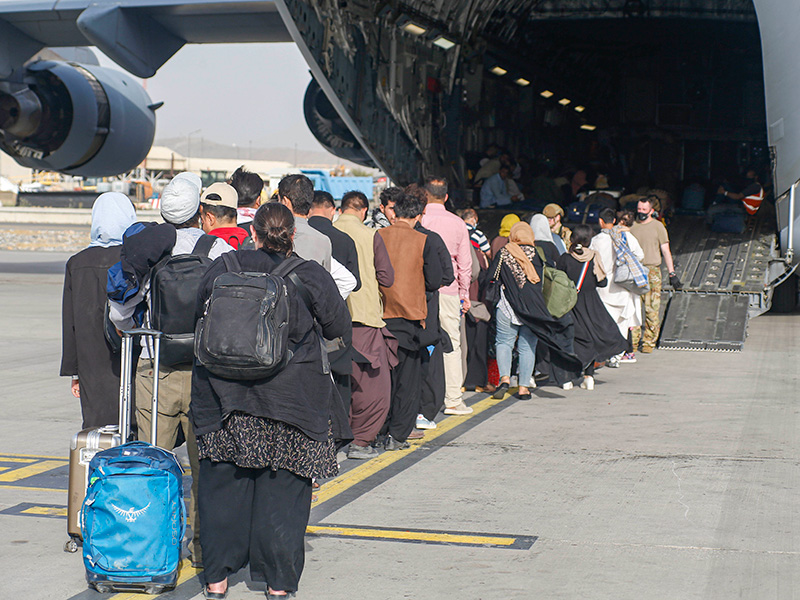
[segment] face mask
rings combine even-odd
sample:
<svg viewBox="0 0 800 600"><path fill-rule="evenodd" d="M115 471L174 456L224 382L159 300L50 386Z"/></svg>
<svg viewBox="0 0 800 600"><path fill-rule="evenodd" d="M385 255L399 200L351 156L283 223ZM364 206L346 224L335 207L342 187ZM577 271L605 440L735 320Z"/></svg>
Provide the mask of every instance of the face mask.
<svg viewBox="0 0 800 600"><path fill-rule="evenodd" d="M640 221L644 221L649 217L649 213L644 213L638 212L637 215L638 220Z"/></svg>

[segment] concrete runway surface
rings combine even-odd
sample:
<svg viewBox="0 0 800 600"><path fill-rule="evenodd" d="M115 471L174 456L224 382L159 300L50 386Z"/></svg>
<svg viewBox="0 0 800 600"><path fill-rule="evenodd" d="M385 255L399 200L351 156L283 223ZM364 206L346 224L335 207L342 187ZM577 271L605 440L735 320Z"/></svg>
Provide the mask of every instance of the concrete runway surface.
<svg viewBox="0 0 800 600"><path fill-rule="evenodd" d="M538 388L532 401L492 400L479 393L465 397L477 410L473 416L442 418L438 429L407 451L387 453L366 463L343 460L344 475L324 485L312 513L305 568L297 599L477 599L786 599L800 597L799 411L796 400L800 322L796 315L763 316L751 322L743 353L732 354L657 351L619 369L600 369L595 391ZM4 252L0 254L0 368L2 376L0 435L0 598L13 600L149 598L140 594L101 595L87 589L80 553L64 554L67 456L70 438L80 425L79 403L69 394L69 380L58 377L63 254ZM176 591L160 596L165 600L202 598L197 572L185 565ZM232 579L231 600L263 597L263 591L243 573Z"/></svg>

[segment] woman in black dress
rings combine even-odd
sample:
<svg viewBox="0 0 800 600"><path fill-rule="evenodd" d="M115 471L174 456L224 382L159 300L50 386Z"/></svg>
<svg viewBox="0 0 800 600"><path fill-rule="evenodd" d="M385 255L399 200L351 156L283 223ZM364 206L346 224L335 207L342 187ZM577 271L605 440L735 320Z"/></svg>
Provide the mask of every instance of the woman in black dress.
<svg viewBox="0 0 800 600"><path fill-rule="evenodd" d="M304 535L310 512L313 477L332 477L338 474L331 420L332 412L343 409L329 373L325 372L315 321L328 340L348 334L351 327L350 315L331 276L317 262L305 261L293 270L310 298L308 306L290 278L285 278L290 300L289 343L294 352L286 367L269 378L253 380L233 380L216 376L197 364L193 370L190 414L197 437L200 462L198 505L202 527L200 533L206 582L205 598L222 599L228 594L228 577L249 563L252 580L267 582L267 598L282 598L297 590L304 563ZM285 206L272 202L259 207L252 224L257 250L235 251L243 272L270 272L293 252L294 218ZM199 289L198 313L210 296L215 278L227 269L221 258L210 265Z"/></svg>
<svg viewBox="0 0 800 600"><path fill-rule="evenodd" d="M619 329L606 309L597 293L597 287L605 287L608 282L600 260L595 258L595 251L589 248L593 232L589 225L578 225L573 229L569 252L560 256L556 267L566 272L579 288L577 303L571 311L575 327L574 337L575 351L582 363L584 379L580 387L590 390L594 389L594 363L604 361L624 351L628 343L620 334Z"/></svg>
<svg viewBox="0 0 800 600"><path fill-rule="evenodd" d="M120 193L110 192L99 195L92 209L91 242L89 246L69 259L66 266L62 303L62 356L60 376L72 376L71 393L80 400L84 429L116 424L119 419L119 392L120 358L107 341L105 335L105 317L107 273L109 268L119 261L123 234L136 220L135 210L128 197Z"/></svg>

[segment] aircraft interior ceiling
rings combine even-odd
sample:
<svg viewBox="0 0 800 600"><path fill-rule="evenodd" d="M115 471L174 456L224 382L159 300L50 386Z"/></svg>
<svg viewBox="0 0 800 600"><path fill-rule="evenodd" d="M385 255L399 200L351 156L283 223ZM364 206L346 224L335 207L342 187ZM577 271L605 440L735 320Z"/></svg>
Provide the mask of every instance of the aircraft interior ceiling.
<svg viewBox="0 0 800 600"><path fill-rule="evenodd" d="M615 140L621 153L650 138L646 170L667 171L658 161L669 161L676 180L685 176L707 179L735 174L752 161L768 168L761 43L752 0L633 0L614 2L595 0L534 1L502 0L477 2L421 0L398 3L334 2L330 0L312 0L315 14L325 23L323 36L305 30L318 53L319 79L357 79L333 90L370 140L369 154L399 182L407 182L426 172L441 172L465 186L481 152L492 142L507 148L515 155L573 164L586 161L598 137ZM385 108L406 136L413 160L403 162L397 155L398 142L384 143L368 115L358 118L364 97L351 91L374 87L377 104ZM349 75L338 71L337 51L359 66Z"/></svg>

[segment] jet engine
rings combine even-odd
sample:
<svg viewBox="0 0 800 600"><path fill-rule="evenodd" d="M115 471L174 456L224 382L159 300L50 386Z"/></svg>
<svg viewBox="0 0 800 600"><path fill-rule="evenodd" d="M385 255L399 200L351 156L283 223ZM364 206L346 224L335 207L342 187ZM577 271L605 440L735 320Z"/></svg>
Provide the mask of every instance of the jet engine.
<svg viewBox="0 0 800 600"><path fill-rule="evenodd" d="M306 91L304 99L304 116L311 132L322 146L331 153L338 157L370 168L375 167L375 164L350 131L344 121L339 115L316 81L312 80Z"/></svg>
<svg viewBox="0 0 800 600"><path fill-rule="evenodd" d="M20 165L35 169L57 171L80 176L110 176L131 170L143 161L152 145L155 129L155 111L160 105L153 105L145 90L129 76L117 71L93 65L51 61L38 61L27 66L19 82L0 82L0 149L12 156Z"/></svg>

